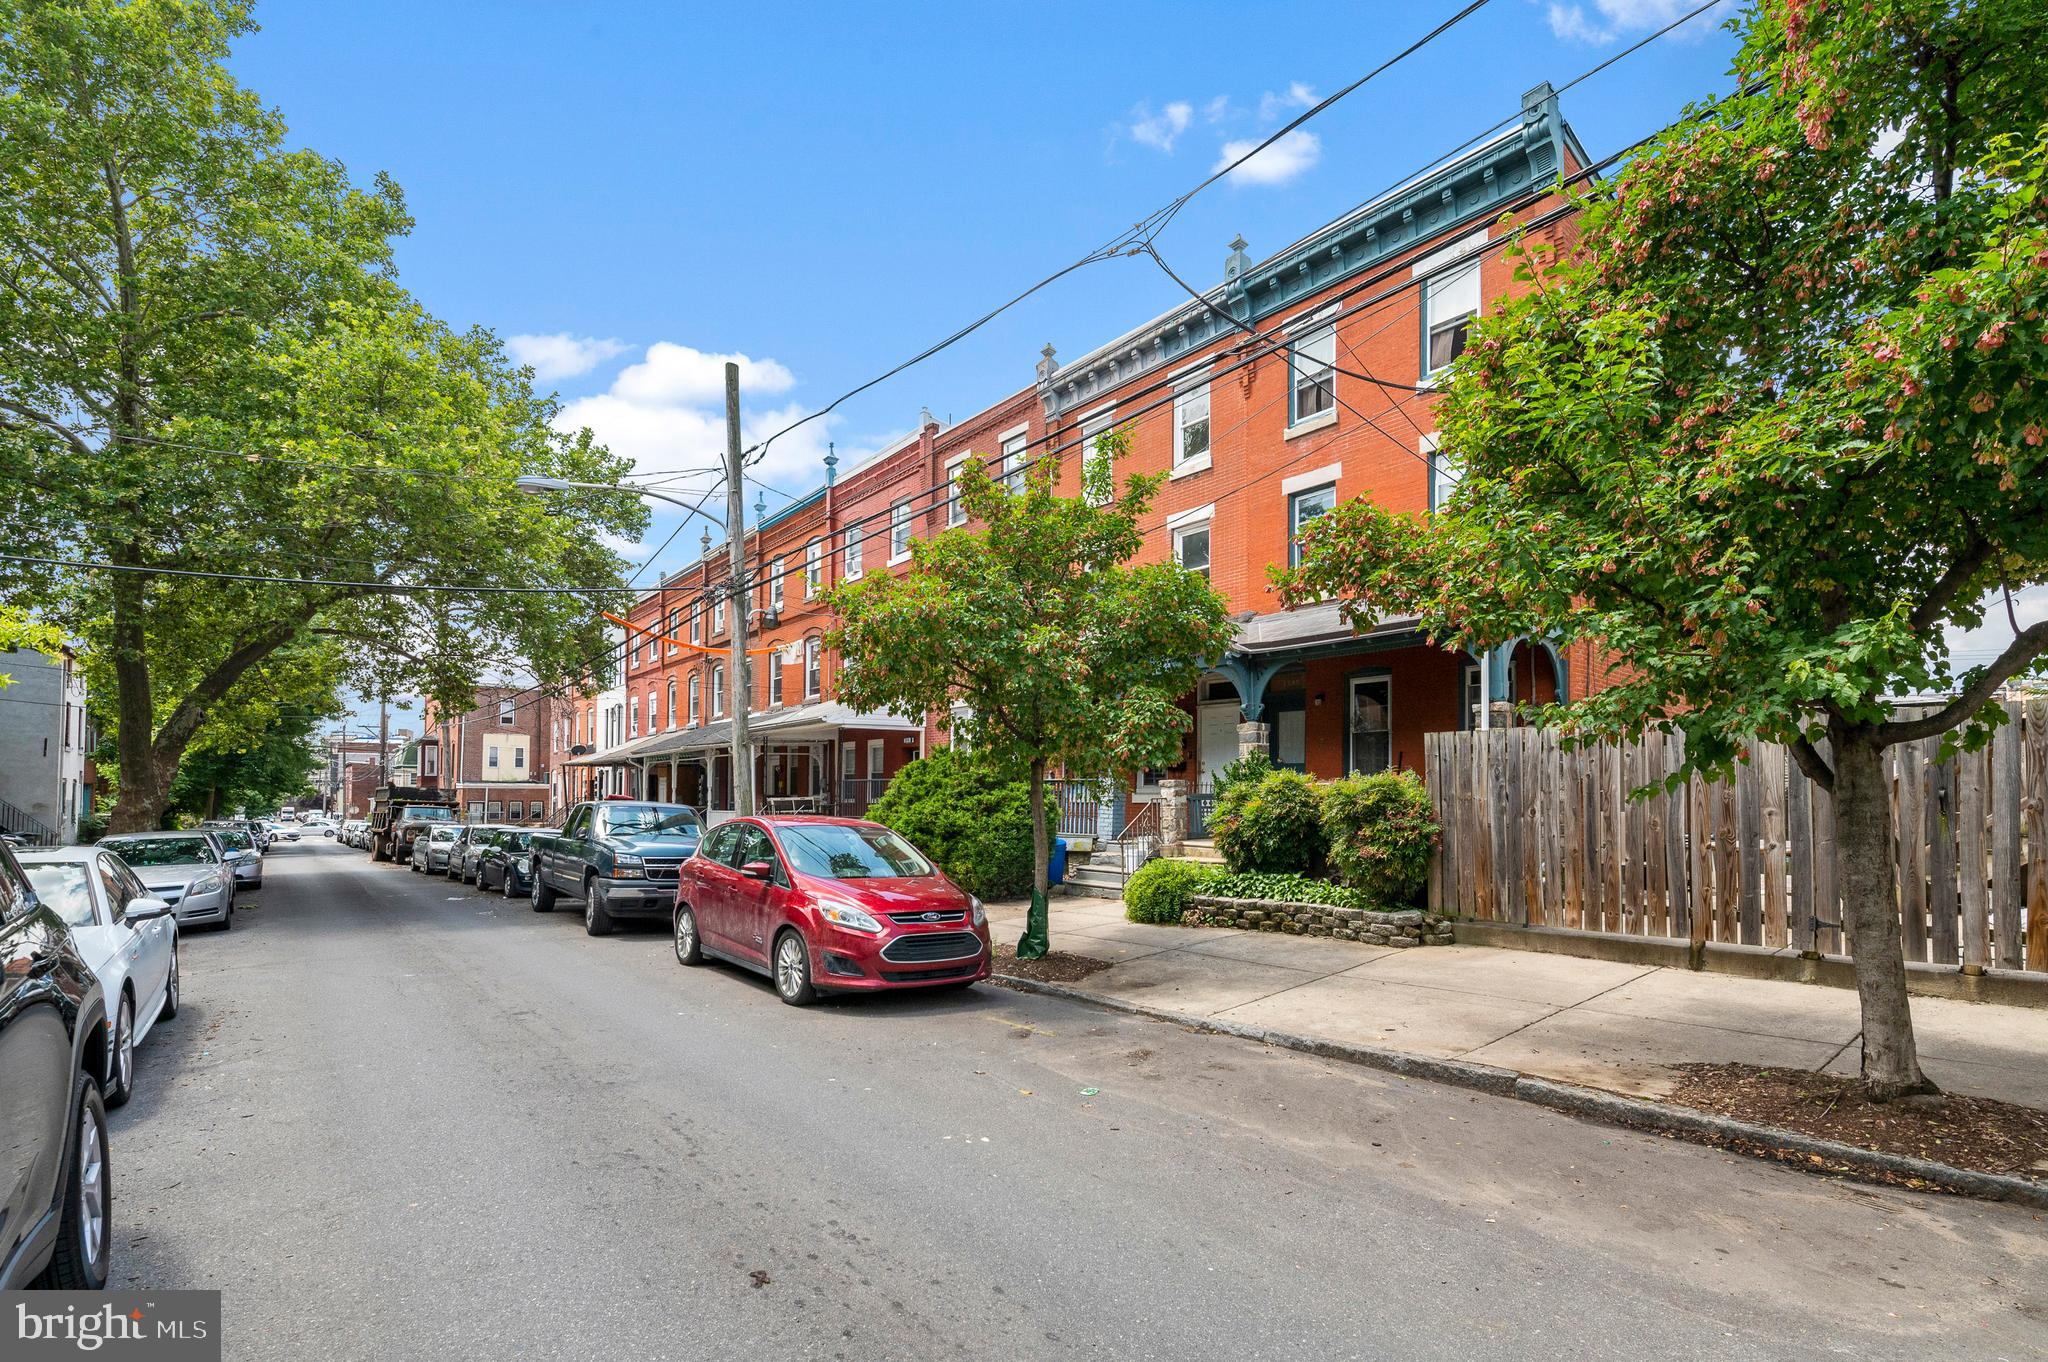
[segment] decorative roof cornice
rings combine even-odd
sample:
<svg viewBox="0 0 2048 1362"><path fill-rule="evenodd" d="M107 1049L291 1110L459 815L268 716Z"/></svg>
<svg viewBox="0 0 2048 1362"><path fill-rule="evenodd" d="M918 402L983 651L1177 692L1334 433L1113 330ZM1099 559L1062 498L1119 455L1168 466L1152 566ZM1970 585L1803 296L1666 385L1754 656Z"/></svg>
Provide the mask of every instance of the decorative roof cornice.
<svg viewBox="0 0 2048 1362"><path fill-rule="evenodd" d="M1213 310L1218 307L1240 322L1255 324L1340 281L1467 224L1490 220L1515 198L1557 177L1567 148L1582 162L1585 157L1560 113L1557 95L1547 82L1524 94L1521 121L1514 127L1331 222L1262 262L1250 263L1241 237L1233 241L1224 283L1065 366L1041 362L1037 387L1049 419L1101 399L1132 379L1188 356L1237 329Z"/></svg>

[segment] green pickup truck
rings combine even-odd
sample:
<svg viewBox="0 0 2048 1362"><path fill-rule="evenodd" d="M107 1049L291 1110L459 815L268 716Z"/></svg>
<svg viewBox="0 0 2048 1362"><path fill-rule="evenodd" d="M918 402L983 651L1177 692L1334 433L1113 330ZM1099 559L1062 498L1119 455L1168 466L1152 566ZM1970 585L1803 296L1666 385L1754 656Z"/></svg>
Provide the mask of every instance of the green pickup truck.
<svg viewBox="0 0 2048 1362"><path fill-rule="evenodd" d="M694 853L705 829L697 811L687 805L607 800L574 805L559 832L536 832L532 839L531 903L536 912L551 911L559 897L581 899L586 931L595 937L610 933L617 918L654 917L666 920L674 903L680 863Z"/></svg>

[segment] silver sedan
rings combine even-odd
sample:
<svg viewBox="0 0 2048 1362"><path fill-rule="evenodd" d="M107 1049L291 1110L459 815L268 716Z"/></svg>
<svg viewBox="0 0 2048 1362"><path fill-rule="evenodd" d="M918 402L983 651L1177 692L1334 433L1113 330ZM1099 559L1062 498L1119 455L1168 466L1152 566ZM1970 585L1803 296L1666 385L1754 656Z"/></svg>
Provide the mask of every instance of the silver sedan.
<svg viewBox="0 0 2048 1362"><path fill-rule="evenodd" d="M224 931L232 928L234 872L214 836L203 830L124 834L103 838L98 846L119 856L152 894L171 906L180 925L214 923Z"/></svg>

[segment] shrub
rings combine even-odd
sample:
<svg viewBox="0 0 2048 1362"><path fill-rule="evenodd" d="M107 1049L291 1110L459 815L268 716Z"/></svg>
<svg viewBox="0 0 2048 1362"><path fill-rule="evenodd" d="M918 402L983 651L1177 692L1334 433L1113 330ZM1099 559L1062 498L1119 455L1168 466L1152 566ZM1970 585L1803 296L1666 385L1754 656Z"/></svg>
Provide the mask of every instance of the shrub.
<svg viewBox="0 0 2048 1362"><path fill-rule="evenodd" d="M1300 872L1320 869L1324 845L1320 801L1315 783L1304 775L1277 769L1255 779L1231 780L1219 795L1210 826L1217 848L1233 871Z"/></svg>
<svg viewBox="0 0 2048 1362"><path fill-rule="evenodd" d="M1396 908L1410 903L1424 890L1440 830L1422 782L1410 771L1389 771L1335 781L1322 790L1322 819L1331 869L1338 880L1380 904Z"/></svg>
<svg viewBox="0 0 2048 1362"><path fill-rule="evenodd" d="M1123 892L1127 919L1137 923L1172 924L1181 922L1193 895L1209 892L1205 886L1221 872L1197 862L1167 859L1156 859L1143 864L1129 879Z"/></svg>
<svg viewBox="0 0 2048 1362"><path fill-rule="evenodd" d="M1304 903L1340 907L1369 908L1375 906L1367 897L1353 890L1326 880L1298 874L1246 873L1220 873L1211 877L1200 891L1203 895L1226 898Z"/></svg>
<svg viewBox="0 0 2048 1362"><path fill-rule="evenodd" d="M962 888L985 899L1028 895L1032 884L1032 847L1028 784L995 770L987 761L943 747L900 770L867 816L901 834L940 866ZM1048 827L1055 825L1048 800Z"/></svg>
<svg viewBox="0 0 2048 1362"><path fill-rule="evenodd" d="M1221 767L1214 782L1213 793L1220 798L1232 785L1247 782L1255 784L1276 769L1270 757L1264 749L1255 748Z"/></svg>

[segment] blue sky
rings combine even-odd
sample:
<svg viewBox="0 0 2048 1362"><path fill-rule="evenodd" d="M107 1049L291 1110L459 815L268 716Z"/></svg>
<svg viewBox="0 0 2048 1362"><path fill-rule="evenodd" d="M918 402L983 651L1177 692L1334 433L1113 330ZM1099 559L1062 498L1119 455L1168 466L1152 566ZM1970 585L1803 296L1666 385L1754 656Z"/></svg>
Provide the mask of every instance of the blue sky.
<svg viewBox="0 0 2048 1362"><path fill-rule="evenodd" d="M1258 138L1307 102L1354 79L1455 11L1451 0L1421 6L1220 4L828 6L270 0L232 62L237 76L285 114L295 141L342 160L359 180L385 170L403 186L418 225L398 253L405 283L444 319L493 328L607 441L649 470L711 463L722 441L716 381L723 356L746 356L749 438L878 373L1106 239L1208 174L1229 142ZM1545 79L1558 86L1689 7L1669 0L1501 0L1311 122L1292 145L1205 191L1158 242L1191 283L1213 283L1236 232L1258 258L1370 197L1519 107L1520 93ZM819 483L824 439L854 457L911 428L924 405L944 421L1024 386L1044 342L1072 358L1174 303L1178 291L1149 262L1118 259L1070 276L969 339L777 447L766 481L797 495ZM1688 100L1723 88L1734 40L1714 27L1731 2L1565 95L1564 114L1596 158L1671 120ZM670 570L695 553L695 528L656 567ZM676 524L658 513L648 548Z"/></svg>

